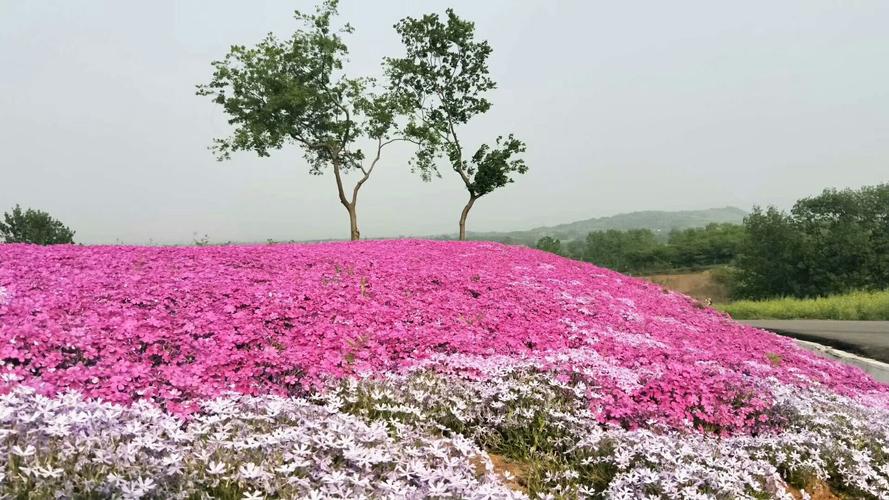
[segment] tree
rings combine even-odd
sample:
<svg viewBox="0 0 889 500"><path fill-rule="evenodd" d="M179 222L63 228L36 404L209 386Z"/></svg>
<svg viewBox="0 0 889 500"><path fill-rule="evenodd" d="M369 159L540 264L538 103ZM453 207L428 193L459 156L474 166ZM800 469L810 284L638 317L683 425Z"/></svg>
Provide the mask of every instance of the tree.
<svg viewBox="0 0 889 500"><path fill-rule="evenodd" d="M805 262L810 272L809 294L840 293L855 289L883 289L889 285L889 256L886 252L889 245L889 183L881 186L865 187L859 190L826 190L817 196L799 200L794 206L791 213L809 245L817 247L818 251L809 253Z"/></svg>
<svg viewBox="0 0 889 500"><path fill-rule="evenodd" d="M559 239L555 239L549 236L544 236L537 241L536 248L538 249L557 254L561 254L561 243Z"/></svg>
<svg viewBox="0 0 889 500"><path fill-rule="evenodd" d="M740 248L736 263L735 283L733 287L733 295L745 298L757 298L803 294L798 285L806 280L804 264L799 260L805 250L800 233L791 218L785 213L773 207L764 210L755 206L753 212L745 218L746 235Z"/></svg>
<svg viewBox="0 0 889 500"><path fill-rule="evenodd" d="M777 296L811 297L842 293L857 289L885 289L889 284L889 183L855 190L826 190L819 195L798 200L788 214L773 208L764 211L757 209L745 219L747 234L736 261L737 293L741 297L759 298Z"/></svg>
<svg viewBox="0 0 889 500"><path fill-rule="evenodd" d="M652 231L648 229L636 229L623 231L613 230L592 232L587 235L583 260L621 272L639 272L657 268L662 268L666 265L658 251L662 246Z"/></svg>
<svg viewBox="0 0 889 500"><path fill-rule="evenodd" d="M745 236L745 229L742 225L726 223L712 223L703 228L693 228L671 231L669 235L668 244L673 253L672 261L675 268L692 268L730 263L734 258Z"/></svg>
<svg viewBox="0 0 889 500"><path fill-rule="evenodd" d="M573 259L579 260L583 260L584 253L586 245L585 240L577 239L568 241L564 246L560 245L563 249L563 254Z"/></svg>
<svg viewBox="0 0 889 500"><path fill-rule="evenodd" d="M351 240L360 239L357 217L358 192L373 172L385 147L401 139L391 136L400 106L392 94L375 91L375 81L370 78L349 78L343 74L343 62L349 50L340 36L354 31L348 24L338 29L332 26L332 19L337 13L337 0L328 0L316 9L315 14L294 13L301 25L288 40L280 40L271 33L252 48L234 45L222 61L213 61L214 73L210 83L197 86L197 94L212 97L214 102L221 105L235 128L231 137L215 140L212 148L220 161L228 159L233 151L252 151L263 158L290 143L301 148L313 175L320 175L328 168L333 170L339 200L349 214ZM344 183L344 174L357 171L361 175L348 195ZM368 159L357 145L362 139L374 143L372 159Z"/></svg>
<svg viewBox="0 0 889 500"><path fill-rule="evenodd" d="M53 218L47 213L42 211L29 209L23 212L20 206L16 205L11 212L4 213L4 222L0 222L0 235L6 243L29 243L42 245L61 244L71 244L75 233L60 221Z"/></svg>
<svg viewBox="0 0 889 500"><path fill-rule="evenodd" d="M387 58L386 63L391 88L402 97L401 102L410 107L411 117L405 129L406 135L419 145L411 164L413 171L418 172L423 180L428 181L434 176L441 177L436 164L438 159L444 157L463 182L470 196L459 218L459 239L466 239L465 225L470 210L479 198L514 181L512 175L527 172L525 161L516 157L527 150L525 144L512 134L498 137L492 147L484 143L468 158L456 130L475 116L487 112L492 105L484 95L497 86L490 77L486 61L492 50L487 41L476 41L474 24L459 17L449 8L446 23L436 14L430 14L418 19L407 17L395 25L405 48L404 58Z"/></svg>

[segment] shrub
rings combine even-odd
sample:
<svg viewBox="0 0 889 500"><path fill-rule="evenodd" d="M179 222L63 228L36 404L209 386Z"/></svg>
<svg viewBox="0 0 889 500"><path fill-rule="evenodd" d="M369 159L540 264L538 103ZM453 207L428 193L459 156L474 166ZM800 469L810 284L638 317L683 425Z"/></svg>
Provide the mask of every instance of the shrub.
<svg viewBox="0 0 889 500"><path fill-rule="evenodd" d="M0 222L0 234L6 243L29 243L42 245L63 244L73 243L74 231L65 226L61 221L55 219L45 212L31 209L24 211L17 205L11 211L4 214L4 222Z"/></svg>

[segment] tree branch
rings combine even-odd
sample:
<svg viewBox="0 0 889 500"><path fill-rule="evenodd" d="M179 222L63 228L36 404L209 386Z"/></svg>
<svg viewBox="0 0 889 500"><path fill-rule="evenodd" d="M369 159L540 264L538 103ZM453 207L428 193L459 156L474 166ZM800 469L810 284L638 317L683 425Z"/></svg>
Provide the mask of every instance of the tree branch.
<svg viewBox="0 0 889 500"><path fill-rule="evenodd" d="M358 193L363 184L368 180L371 174L381 157L381 150L387 145L397 141L399 139L391 139L384 142L381 136L378 140L378 145L376 154L368 169L366 171L362 166L360 167L364 175L356 184L353 189L352 202L353 206L356 202Z"/></svg>
<svg viewBox="0 0 889 500"><path fill-rule="evenodd" d="M346 197L340 170L340 162L336 152L331 147L327 147L331 156L331 161L333 168L338 191L338 196L341 203L348 208L352 207Z"/></svg>

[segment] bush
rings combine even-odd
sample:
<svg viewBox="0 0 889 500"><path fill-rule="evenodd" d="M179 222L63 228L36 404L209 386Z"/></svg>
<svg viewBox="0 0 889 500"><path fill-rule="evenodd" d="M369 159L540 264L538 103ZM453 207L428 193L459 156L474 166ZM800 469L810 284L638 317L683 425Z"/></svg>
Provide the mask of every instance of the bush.
<svg viewBox="0 0 889 500"><path fill-rule="evenodd" d="M29 243L42 245L63 244L73 244L74 231L63 225L61 221L56 220L47 213L42 211L30 209L23 211L17 204L12 211L4 214L4 222L0 222L0 235L6 243Z"/></svg>

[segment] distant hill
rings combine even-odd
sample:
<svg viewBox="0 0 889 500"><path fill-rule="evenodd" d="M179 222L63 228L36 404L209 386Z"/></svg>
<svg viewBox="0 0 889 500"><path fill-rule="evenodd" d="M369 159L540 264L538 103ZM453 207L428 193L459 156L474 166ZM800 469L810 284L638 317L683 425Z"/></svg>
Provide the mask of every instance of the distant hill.
<svg viewBox="0 0 889 500"><path fill-rule="evenodd" d="M543 236L551 236L565 241L584 238L589 232L609 230L649 229L656 233L666 234L673 229L683 229L706 226L711 223L741 223L747 212L735 207L726 207L701 210L677 211L641 211L589 219L551 226L544 226L522 231L498 232L469 232L467 236L471 239L501 241L530 244L534 243Z"/></svg>

